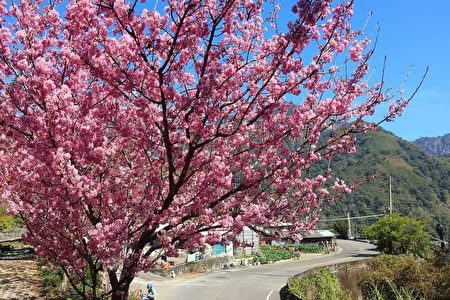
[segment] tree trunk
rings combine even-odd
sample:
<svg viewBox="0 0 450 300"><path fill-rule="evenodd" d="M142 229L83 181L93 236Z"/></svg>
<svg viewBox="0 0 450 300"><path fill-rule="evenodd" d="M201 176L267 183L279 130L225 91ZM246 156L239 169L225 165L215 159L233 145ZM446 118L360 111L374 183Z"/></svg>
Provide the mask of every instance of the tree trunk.
<svg viewBox="0 0 450 300"><path fill-rule="evenodd" d="M127 276L123 278L121 278L120 283L119 285L119 282L117 278L117 274L113 271L108 271L108 273L112 290L111 300L128 300L129 292L129 288L131 283L134 278L131 276Z"/></svg>
<svg viewBox="0 0 450 300"><path fill-rule="evenodd" d="M112 300L128 300L129 288L129 284L125 285L123 285L114 290L114 291L111 297Z"/></svg>

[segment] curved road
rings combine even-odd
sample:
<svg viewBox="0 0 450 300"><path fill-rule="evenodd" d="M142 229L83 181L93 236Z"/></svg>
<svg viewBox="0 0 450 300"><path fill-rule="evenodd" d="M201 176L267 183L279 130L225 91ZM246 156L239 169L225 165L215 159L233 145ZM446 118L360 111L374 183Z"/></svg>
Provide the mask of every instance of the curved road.
<svg viewBox="0 0 450 300"><path fill-rule="evenodd" d="M378 254L372 244L352 241L339 240L338 245L343 249L340 253L328 255L317 255L294 261L288 261L254 267L214 271L204 274L182 277L174 279L152 278L151 281L156 288L158 300L182 300L186 299L205 300L238 300L242 299L255 300L276 300L280 299L279 293L281 288L286 284L288 278L294 275L314 267L349 261L362 259L372 257ZM141 288L145 289L145 284L149 281L137 277L133 283L132 289Z"/></svg>

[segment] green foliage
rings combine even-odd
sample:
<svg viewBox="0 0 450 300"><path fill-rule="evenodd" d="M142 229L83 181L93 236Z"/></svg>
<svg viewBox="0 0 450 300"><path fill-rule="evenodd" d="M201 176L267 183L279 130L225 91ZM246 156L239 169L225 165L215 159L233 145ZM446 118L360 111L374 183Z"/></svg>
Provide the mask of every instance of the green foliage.
<svg viewBox="0 0 450 300"><path fill-rule="evenodd" d="M291 278L288 283L289 290L295 295L304 300L342 300L349 299L348 295L344 291L335 275L327 268L323 268L313 271L312 273L305 276L300 276Z"/></svg>
<svg viewBox="0 0 450 300"><path fill-rule="evenodd" d="M267 263L271 261L273 262L283 260L290 259L296 257L297 255L295 252L290 250L286 248L275 246L265 245L260 247L260 257L259 261L263 264Z"/></svg>
<svg viewBox="0 0 450 300"><path fill-rule="evenodd" d="M400 216L399 214L395 213L394 214L385 216L374 224L370 226L363 231L363 235L368 237L370 239L377 240L378 246L381 251L390 254L403 254L412 253L423 257L427 255L430 249L430 240L427 234L424 230L424 222L412 218Z"/></svg>
<svg viewBox="0 0 450 300"><path fill-rule="evenodd" d="M342 221L337 221L333 222L332 226L332 230L337 234L340 239L348 239L348 226L347 221L341 220Z"/></svg>
<svg viewBox="0 0 450 300"><path fill-rule="evenodd" d="M393 296L385 296L381 290L376 286L373 286L370 291L366 296L366 300L386 300L390 299L403 300L425 300L425 298L419 295L415 295L413 291L408 290L403 287L399 287L392 282L391 281L387 281L387 285L389 288L389 294ZM393 297L394 298L389 298L389 297Z"/></svg>
<svg viewBox="0 0 450 300"><path fill-rule="evenodd" d="M57 267L43 260L38 259L37 263L40 270L40 275L42 282L42 287L46 294L52 295L56 295L60 293L61 283L62 285L64 275L63 270L59 267Z"/></svg>
<svg viewBox="0 0 450 300"><path fill-rule="evenodd" d="M363 292L366 299L443 299L450 299L450 265L448 260L440 260L439 265L436 261L439 257L435 254L429 259L416 259L410 256L402 255L398 256L388 255L382 255L368 261L371 270L363 277L359 284Z"/></svg>
<svg viewBox="0 0 450 300"><path fill-rule="evenodd" d="M274 262L287 259L298 258L301 252L306 253L322 253L326 251L326 250L323 246L316 243L304 243L306 244L301 244L293 246L287 247L267 245L260 245L260 251L259 256L255 259L263 264L269 263L270 262Z"/></svg>
<svg viewBox="0 0 450 300"><path fill-rule="evenodd" d="M21 226L21 221L17 218L7 213L5 207L0 206L0 232L6 232L17 227Z"/></svg>
<svg viewBox="0 0 450 300"><path fill-rule="evenodd" d="M324 205L323 211L325 218L344 217L349 212L354 216L387 213L389 204L389 176L392 176L392 190L394 210L406 216L424 219L427 223L427 232L436 235L434 227L439 217L446 229L450 228L450 159L445 157L431 157L426 154L416 145L401 139L386 131L381 130L359 135L356 154L344 154L337 157L332 166L333 175L350 183L357 182L375 173L380 174L377 178L360 186L351 193L338 201ZM370 225L373 219L355 221L359 227ZM323 170L329 167L325 163L317 169Z"/></svg>
<svg viewBox="0 0 450 300"><path fill-rule="evenodd" d="M69 286L64 287L64 273L63 269L52 264L44 260L38 259L38 265L40 269L40 275L42 282L42 287L48 296L48 299L82 300L83 298L75 292L67 282L65 283ZM77 286L80 290L84 290L88 295L92 293L92 276L89 271L89 269L87 269L84 275L87 284L83 287L82 283L81 278L75 277L70 278L75 282ZM101 285L101 277L97 274L98 289ZM98 295L99 290L97 290Z"/></svg>
<svg viewBox="0 0 450 300"><path fill-rule="evenodd" d="M306 253L321 253L325 251L325 249L323 246L316 243L304 243L306 244L301 244L297 245L294 247L295 251L298 251Z"/></svg>

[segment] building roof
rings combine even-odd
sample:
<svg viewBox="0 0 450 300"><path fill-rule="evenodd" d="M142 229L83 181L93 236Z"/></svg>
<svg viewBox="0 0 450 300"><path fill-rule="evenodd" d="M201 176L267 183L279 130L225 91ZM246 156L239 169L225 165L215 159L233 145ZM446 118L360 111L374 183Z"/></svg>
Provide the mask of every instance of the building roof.
<svg viewBox="0 0 450 300"><path fill-rule="evenodd" d="M305 232L307 233L303 234L303 238L319 238L332 237L332 238L336 237L336 234L335 234L329 230L313 230L309 232Z"/></svg>

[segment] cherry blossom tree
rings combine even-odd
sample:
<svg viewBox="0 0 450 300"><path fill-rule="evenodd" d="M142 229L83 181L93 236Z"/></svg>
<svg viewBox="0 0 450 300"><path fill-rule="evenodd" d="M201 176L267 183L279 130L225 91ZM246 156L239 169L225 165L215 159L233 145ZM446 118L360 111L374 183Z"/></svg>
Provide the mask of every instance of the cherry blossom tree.
<svg viewBox="0 0 450 300"><path fill-rule="evenodd" d="M154 252L161 248L166 255L175 255L178 248L196 248L233 239L245 225L257 230L267 225L285 223L294 238L316 225L322 203L350 192L352 188L333 176L330 168L313 175L311 167L321 162L330 162L337 154L355 151L355 133L374 129L377 124L364 123L364 118L373 114L377 105L393 101L383 121L389 121L403 110L410 99L394 99L384 92L383 79L371 86L367 81L368 61L373 53L369 39L350 27L353 3L332 4L330 0L301 0L292 2L292 20L285 26L276 18L280 8L265 0L172 0L160 3L117 0L30 0L10 1L0 0L0 167L2 198L9 203L10 211L23 218L28 229L25 240L34 246L38 254L62 267L77 293L86 298L126 299L131 282L138 272L150 269L155 261ZM100 272L107 273L111 289L98 292Z"/></svg>

